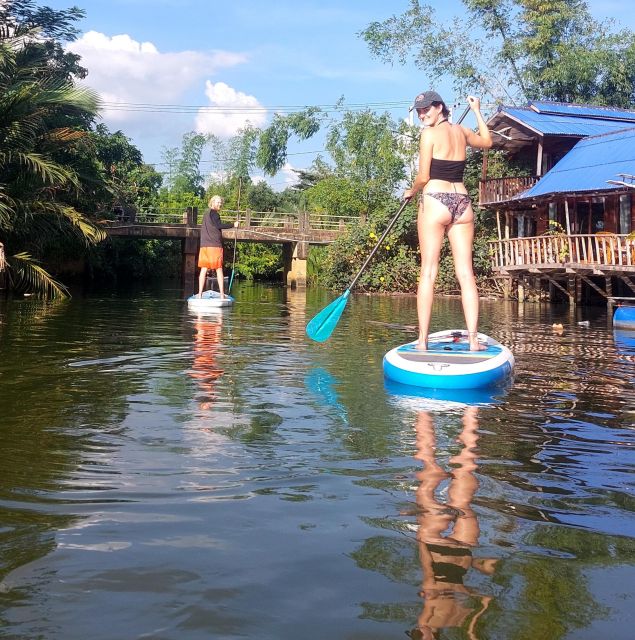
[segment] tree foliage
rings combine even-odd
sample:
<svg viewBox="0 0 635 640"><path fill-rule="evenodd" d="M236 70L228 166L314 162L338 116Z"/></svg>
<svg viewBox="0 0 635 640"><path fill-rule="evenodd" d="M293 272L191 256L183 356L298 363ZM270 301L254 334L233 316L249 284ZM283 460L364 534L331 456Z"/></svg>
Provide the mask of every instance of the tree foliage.
<svg viewBox="0 0 635 640"><path fill-rule="evenodd" d="M347 234L331 246L326 253L312 260L312 277L330 287L338 289L347 286L399 205L394 199L407 177L409 160L414 154L415 138L405 123L397 124L387 115L366 110L361 112L344 112L342 118L330 127L327 138L327 149L334 161L334 166L328 166L320 160L311 169L314 183L305 190L309 209L340 216L349 216L363 221L352 224ZM384 244L358 283L358 288L369 291L410 291L416 287L417 259L413 234L415 207L408 207L397 222L391 235Z"/></svg>
<svg viewBox="0 0 635 640"><path fill-rule="evenodd" d="M388 114L377 114L369 110L357 113L349 111L344 113L341 121L330 128L326 146L335 163L334 175L339 179L347 182L349 187L348 191L356 193L360 202L356 211L350 211L351 214L371 215L386 202L406 176L405 167L407 160L400 143L400 136L397 131L397 125Z"/></svg>
<svg viewBox="0 0 635 640"><path fill-rule="evenodd" d="M180 148L164 148L162 155L164 162L169 168L166 183L166 187L175 194L193 194L201 198L204 193L203 183L204 179L200 169L200 164L203 151L209 140L208 136L191 131L183 135Z"/></svg>
<svg viewBox="0 0 635 640"><path fill-rule="evenodd" d="M256 164L268 175L274 176L284 165L287 159L287 145L293 133L301 140L305 140L313 136L320 129L320 118L321 110L316 107L310 107L303 111L284 116L276 113L270 126L260 134L256 158Z"/></svg>
<svg viewBox="0 0 635 640"><path fill-rule="evenodd" d="M373 22L360 34L373 54L386 61L403 63L410 58L435 81L451 73L458 95L474 91L500 102L511 102L538 99L627 107L633 105L635 80L635 34L629 29L616 29L613 22L593 20L586 0L463 0L464 12L447 25L437 19L433 8L416 0L411 0L409 9L401 15L393 16L381 22Z"/></svg>
<svg viewBox="0 0 635 640"><path fill-rule="evenodd" d="M404 241L403 235L396 232L389 234L356 285L357 290L373 292L416 291L418 268L418 253L410 244ZM378 237L384 230L371 222L352 225L348 232L329 247L322 266L322 271L315 276L326 286L335 289L344 290L361 267L369 254L377 244Z"/></svg>
<svg viewBox="0 0 635 640"><path fill-rule="evenodd" d="M19 24L13 24L12 28L3 30L0 49L0 240L7 254L9 285L16 290L35 290L45 295L58 296L65 291L38 262L44 245L54 236L73 235L88 243L99 242L105 235L87 216L73 205L83 187L82 174L72 162L66 162L85 141L88 134L82 123L91 120L97 112L98 102L96 95L89 90L76 87L55 68L46 74L47 60L43 58L45 50L20 34L24 33ZM30 2L8 4L25 6Z"/></svg>
<svg viewBox="0 0 635 640"><path fill-rule="evenodd" d="M78 31L74 23L85 15L81 9L54 10L48 7L38 7L33 0L8 0L0 4L0 239L8 256L9 267L4 274L11 288L20 291L33 291L52 296L64 295L65 289L50 273L63 271L65 262L88 256L91 266L100 264L100 252L93 247L106 236L95 221L111 217L118 208L122 213L152 206L162 177L152 168L144 164L141 153L120 130L112 134L104 124L94 126L99 104L95 93L75 85L75 79L85 77L87 71L79 65L80 57L64 52L63 43L76 38Z"/></svg>
<svg viewBox="0 0 635 640"><path fill-rule="evenodd" d="M35 0L4 0L0 5L0 41L6 44L10 41L23 43L21 54L27 57L31 56L39 61L40 67L39 71L31 70L43 77L55 77L68 81L73 77L84 78L88 71L79 65L80 56L64 51L63 43L75 40L79 32L75 23L85 16L85 12L77 7L61 10L55 10L46 6L38 7Z"/></svg>

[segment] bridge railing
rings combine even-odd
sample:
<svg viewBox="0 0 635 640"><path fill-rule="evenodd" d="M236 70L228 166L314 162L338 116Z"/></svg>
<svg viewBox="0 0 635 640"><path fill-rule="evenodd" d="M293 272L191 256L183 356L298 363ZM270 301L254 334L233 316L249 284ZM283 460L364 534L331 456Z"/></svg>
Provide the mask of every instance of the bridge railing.
<svg viewBox="0 0 635 640"><path fill-rule="evenodd" d="M324 213L316 213L312 212L308 214L309 216L309 227L313 229L334 230L343 230L349 224L360 223L361 217L357 216L335 215Z"/></svg>
<svg viewBox="0 0 635 640"><path fill-rule="evenodd" d="M132 219L124 220L129 222L141 224L187 224L187 211L183 210L183 208L176 208L172 209L168 209L141 211L136 212Z"/></svg>
<svg viewBox="0 0 635 640"><path fill-rule="evenodd" d="M270 227L282 229L300 229L300 224L301 214L285 212L264 212L248 210L221 210L221 218L225 221L229 222L238 219L243 227Z"/></svg>
<svg viewBox="0 0 635 640"><path fill-rule="evenodd" d="M343 231L347 225L360 221L360 217L347 215L335 215L327 213L307 212L261 212L259 211L222 209L220 218L225 222L232 222L238 218L243 228L254 227L266 227L284 229L292 229L304 231L309 229ZM136 224L188 224L188 219L197 224L201 223L205 211L199 210L196 216L181 208L166 208L159 210L138 211L134 215L119 219L115 221Z"/></svg>
<svg viewBox="0 0 635 640"><path fill-rule="evenodd" d="M335 215L327 213L305 212L262 212L247 210L240 211L230 210L221 210L221 218L226 221L240 220L242 227L271 227L283 229L313 230L344 230L347 225L358 222L361 217L346 215Z"/></svg>

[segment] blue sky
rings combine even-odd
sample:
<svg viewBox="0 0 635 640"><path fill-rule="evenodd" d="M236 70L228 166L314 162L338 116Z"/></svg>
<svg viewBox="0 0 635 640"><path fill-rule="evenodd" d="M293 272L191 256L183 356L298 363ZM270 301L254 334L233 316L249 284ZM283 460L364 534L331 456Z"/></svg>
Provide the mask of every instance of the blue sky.
<svg viewBox="0 0 635 640"><path fill-rule="evenodd" d="M389 66L371 57L364 41L356 35L373 21L380 21L409 8L409 0L168 0L42 0L38 3L60 9L76 4L87 13L79 25L83 35L70 47L82 56L82 64L90 71L86 83L99 92L107 104L120 104L118 108L105 110L102 117L111 130L121 129L143 152L145 161L162 168L162 148L178 146L185 131L211 132L221 137L232 136L249 118L255 126L266 126L275 111L310 105L333 106L343 95L346 105L371 105L376 111L389 111L395 119L408 117L408 106L418 92L431 87L425 72L412 66ZM289 166L271 181L279 189L294 178L290 168L307 168L324 145L322 135L309 141L290 145ZM614 0L592 0L589 4L595 18L615 17L623 26L635 27L635 18ZM432 1L440 21L461 13L461 0ZM465 96L453 96L449 81L436 85L449 103L465 103ZM180 105L184 108L160 112L155 107L133 108L120 105ZM214 167L210 150L204 157L203 169ZM202 112L201 105L225 109Z"/></svg>

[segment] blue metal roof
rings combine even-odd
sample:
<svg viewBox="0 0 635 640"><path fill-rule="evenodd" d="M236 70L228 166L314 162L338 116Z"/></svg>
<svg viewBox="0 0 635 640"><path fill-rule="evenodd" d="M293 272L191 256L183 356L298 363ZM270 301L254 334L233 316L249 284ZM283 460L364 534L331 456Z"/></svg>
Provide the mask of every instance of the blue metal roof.
<svg viewBox="0 0 635 640"><path fill-rule="evenodd" d="M555 194L609 190L623 187L609 184L606 180L621 180L618 174L623 173L635 176L635 128L630 128L609 134L581 139L571 151L537 182L532 188L513 198L515 201Z"/></svg>
<svg viewBox="0 0 635 640"><path fill-rule="evenodd" d="M612 107L572 104L543 101L531 101L530 104L533 108L544 114L555 114L569 116L578 116L590 118L611 119L616 119L631 122L635 122L635 111L631 111Z"/></svg>
<svg viewBox="0 0 635 640"><path fill-rule="evenodd" d="M529 107L511 107L505 106L500 108L499 114L505 114L543 135L558 135L580 137L595 136L623 129L631 123L635 124L635 112L632 112L632 121L604 119L600 116L595 117L585 116L578 116L563 114L537 112Z"/></svg>

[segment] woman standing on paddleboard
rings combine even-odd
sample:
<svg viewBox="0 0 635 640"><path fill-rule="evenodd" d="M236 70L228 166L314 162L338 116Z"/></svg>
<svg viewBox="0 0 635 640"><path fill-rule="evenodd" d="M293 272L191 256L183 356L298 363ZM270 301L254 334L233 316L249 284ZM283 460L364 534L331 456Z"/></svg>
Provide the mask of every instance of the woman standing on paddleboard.
<svg viewBox="0 0 635 640"><path fill-rule="evenodd" d="M447 233L452 252L457 280L460 285L462 302L471 350L481 350L477 335L479 305L478 292L472 265L472 253L474 233L474 213L463 180L467 146L486 149L492 147L492 138L480 111L480 99L468 96L468 103L476 118L478 125L478 133L458 124L449 123L449 111L440 95L432 90L416 96L414 107L424 127L420 136L418 173L411 187L404 192L404 198L411 198L421 190L417 224L421 257L421 268L417 299L419 334L417 349L427 350L427 344L435 282L437 276L443 237Z"/></svg>

